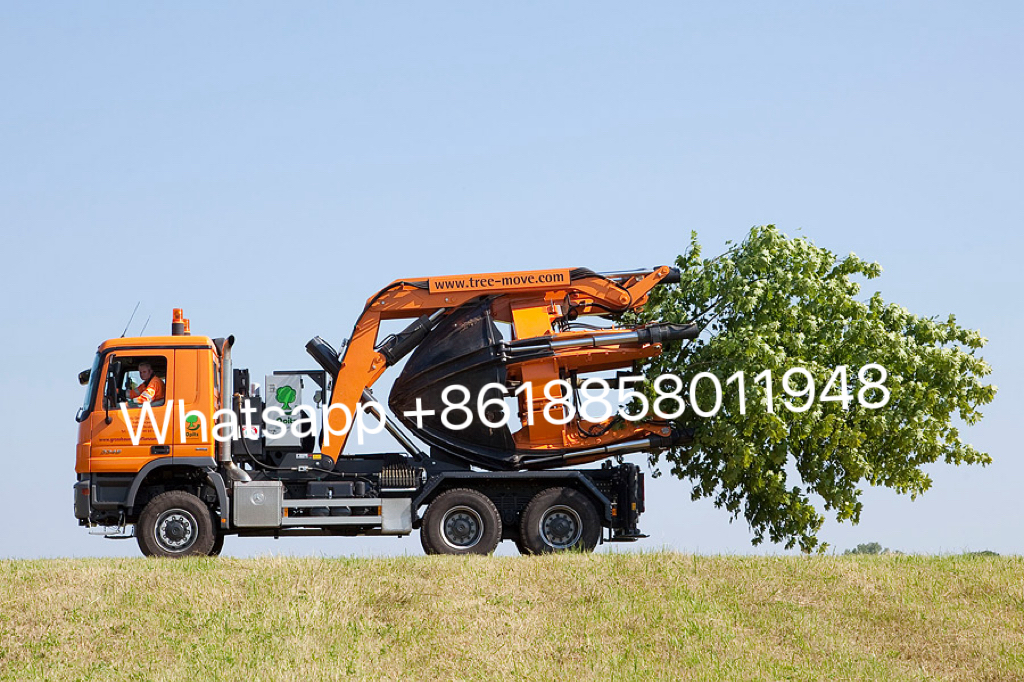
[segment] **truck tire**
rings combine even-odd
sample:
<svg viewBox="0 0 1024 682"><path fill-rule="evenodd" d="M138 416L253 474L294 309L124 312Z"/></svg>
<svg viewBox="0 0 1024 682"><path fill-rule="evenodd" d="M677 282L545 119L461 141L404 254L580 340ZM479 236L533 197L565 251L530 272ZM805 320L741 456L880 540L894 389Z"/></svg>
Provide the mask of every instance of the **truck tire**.
<svg viewBox="0 0 1024 682"><path fill-rule="evenodd" d="M534 496L524 509L521 520L519 545L521 550L531 554L540 554L565 551L593 551L601 538L601 524L597 511L591 501L583 494L571 488L558 487L544 490Z"/></svg>
<svg viewBox="0 0 1024 682"><path fill-rule="evenodd" d="M225 538L225 534L219 531L215 531L215 540L213 546L209 552L209 556L219 556L223 548Z"/></svg>
<svg viewBox="0 0 1024 682"><path fill-rule="evenodd" d="M442 493L429 504L420 529L421 544L426 554L477 554L486 555L494 551L501 540L502 530L500 515L491 500L476 490L458 488Z"/></svg>
<svg viewBox="0 0 1024 682"><path fill-rule="evenodd" d="M143 510L136 525L136 535L140 550L147 556L164 557L207 556L215 546L216 536L212 515L208 507L196 496L183 491L169 491L154 497Z"/></svg>
<svg viewBox="0 0 1024 682"><path fill-rule="evenodd" d="M521 538L517 537L514 542L517 549L521 555L530 555L531 553L522 542Z"/></svg>

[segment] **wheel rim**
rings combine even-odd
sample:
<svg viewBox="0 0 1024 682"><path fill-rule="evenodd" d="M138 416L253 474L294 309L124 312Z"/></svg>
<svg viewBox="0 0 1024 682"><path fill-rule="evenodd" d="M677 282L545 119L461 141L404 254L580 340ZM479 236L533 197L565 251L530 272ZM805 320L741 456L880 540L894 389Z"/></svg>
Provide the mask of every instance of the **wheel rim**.
<svg viewBox="0 0 1024 682"><path fill-rule="evenodd" d="M540 519L539 527L540 535L545 542L556 550L572 548L581 538L583 525L578 513L570 507L559 504L548 509Z"/></svg>
<svg viewBox="0 0 1024 682"><path fill-rule="evenodd" d="M174 509L163 512L157 519L155 526L155 539L160 548L168 552L177 553L186 551L195 544L198 536L198 524L194 516L186 510L180 509Z"/></svg>
<svg viewBox="0 0 1024 682"><path fill-rule="evenodd" d="M478 512L467 506L456 506L446 512L441 521L441 535L444 542L449 546L455 549L470 549L479 543L483 535L484 524L482 518Z"/></svg>

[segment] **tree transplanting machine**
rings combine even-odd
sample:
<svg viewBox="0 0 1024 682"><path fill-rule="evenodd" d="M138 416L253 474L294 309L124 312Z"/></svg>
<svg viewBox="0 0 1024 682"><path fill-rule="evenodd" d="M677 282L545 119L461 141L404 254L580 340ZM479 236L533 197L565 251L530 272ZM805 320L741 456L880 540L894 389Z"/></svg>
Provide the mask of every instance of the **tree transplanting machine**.
<svg viewBox="0 0 1024 682"><path fill-rule="evenodd" d="M233 339L193 335L180 310L176 310L170 335L111 339L100 345L92 366L78 376L87 389L79 416L74 507L79 523L115 538L135 536L144 555L169 556L218 555L226 536L407 535L417 528L427 554L491 553L506 538L524 553L593 549L600 541L629 542L643 537L637 524L644 507L643 475L636 464L606 461L599 468L571 468L629 453L649 451L686 443L687 435L656 419L629 419L620 414L592 423L568 408L577 400L581 374L617 371L661 353L662 341L695 338L696 326L659 323L637 326L618 325L621 314L641 308L653 286L679 281L679 271L664 267L602 274L582 268L395 280L369 299L341 353L317 336L305 346L320 368L267 374L262 397L246 370L232 367ZM367 414L398 441L399 453L344 454L357 418ZM376 403L370 390L380 375L406 358L387 400L394 419ZM413 319L402 332L378 340L382 320ZM306 382L314 390L315 416L297 410ZM231 439L217 437L218 429L234 421L241 436ZM157 399L139 403L129 397L141 388ZM576 321L585 316L611 321L601 327ZM305 415L309 432L291 428Z"/></svg>

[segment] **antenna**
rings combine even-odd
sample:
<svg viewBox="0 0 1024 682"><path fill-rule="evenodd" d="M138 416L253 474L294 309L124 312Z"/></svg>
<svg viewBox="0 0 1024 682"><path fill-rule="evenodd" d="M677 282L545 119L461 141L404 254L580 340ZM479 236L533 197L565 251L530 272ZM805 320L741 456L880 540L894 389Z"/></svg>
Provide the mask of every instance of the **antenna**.
<svg viewBox="0 0 1024 682"><path fill-rule="evenodd" d="M147 319L143 326L142 330L139 332L139 336L142 336L151 318L151 314Z"/></svg>
<svg viewBox="0 0 1024 682"><path fill-rule="evenodd" d="M125 328L120 337L120 338L124 338L128 328L138 308L141 303L141 299L136 305L133 311Z"/></svg>

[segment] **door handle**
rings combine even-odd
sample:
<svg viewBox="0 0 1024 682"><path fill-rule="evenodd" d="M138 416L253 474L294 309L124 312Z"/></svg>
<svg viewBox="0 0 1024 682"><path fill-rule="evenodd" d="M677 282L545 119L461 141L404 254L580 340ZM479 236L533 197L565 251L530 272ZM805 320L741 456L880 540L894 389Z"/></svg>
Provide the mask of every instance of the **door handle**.
<svg viewBox="0 0 1024 682"><path fill-rule="evenodd" d="M158 455L165 455L170 454L170 446L166 445L160 446L152 446L150 449L151 454Z"/></svg>

